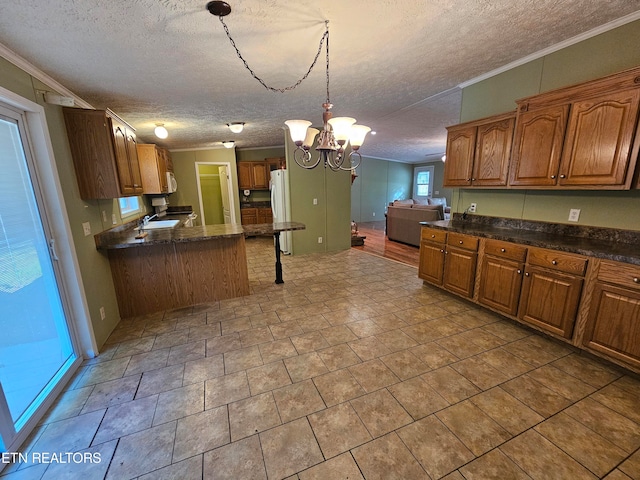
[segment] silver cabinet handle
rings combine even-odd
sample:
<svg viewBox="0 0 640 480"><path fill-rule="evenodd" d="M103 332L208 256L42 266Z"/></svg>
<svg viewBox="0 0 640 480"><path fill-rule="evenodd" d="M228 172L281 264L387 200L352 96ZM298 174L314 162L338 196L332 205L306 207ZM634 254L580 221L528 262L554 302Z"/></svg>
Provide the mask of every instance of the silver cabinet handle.
<svg viewBox="0 0 640 480"><path fill-rule="evenodd" d="M522 272L519 268L517 271L518 274L521 274Z"/></svg>
<svg viewBox="0 0 640 480"><path fill-rule="evenodd" d="M556 175L550 175L552 176L549 178L554 179L556 178Z"/></svg>
<svg viewBox="0 0 640 480"><path fill-rule="evenodd" d="M501 252L504 252L502 253L506 252L506 249L505 248L501 248Z"/></svg>
<svg viewBox="0 0 640 480"><path fill-rule="evenodd" d="M565 174L561 174L560 177L561 178L563 179L567 177L566 176Z"/></svg>
<svg viewBox="0 0 640 480"><path fill-rule="evenodd" d="M459 244L463 244L463 243L462 239L460 242L459 240Z"/></svg>
<svg viewBox="0 0 640 480"><path fill-rule="evenodd" d="M526 271L525 276L529 277L531 275L527 272Z"/></svg>
<svg viewBox="0 0 640 480"><path fill-rule="evenodd" d="M634 277L633 280L634 283L640 283L640 278L636 277Z"/></svg>
<svg viewBox="0 0 640 480"><path fill-rule="evenodd" d="M433 235L432 233L431 238L435 238L436 237L434 233Z"/></svg>
<svg viewBox="0 0 640 480"><path fill-rule="evenodd" d="M557 265L559 263L555 260L551 260L553 261L551 262L553 265Z"/></svg>

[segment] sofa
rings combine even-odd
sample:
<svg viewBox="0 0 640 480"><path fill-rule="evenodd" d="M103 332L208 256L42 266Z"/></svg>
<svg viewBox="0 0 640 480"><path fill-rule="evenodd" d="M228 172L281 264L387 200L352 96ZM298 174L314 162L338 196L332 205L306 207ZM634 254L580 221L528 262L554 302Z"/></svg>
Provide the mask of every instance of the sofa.
<svg viewBox="0 0 640 480"><path fill-rule="evenodd" d="M388 239L401 242L418 247L420 246L421 228L420 222L436 221L445 219L445 207L441 204L427 205L415 203L411 200L401 200L390 203L387 209L386 220L386 231Z"/></svg>

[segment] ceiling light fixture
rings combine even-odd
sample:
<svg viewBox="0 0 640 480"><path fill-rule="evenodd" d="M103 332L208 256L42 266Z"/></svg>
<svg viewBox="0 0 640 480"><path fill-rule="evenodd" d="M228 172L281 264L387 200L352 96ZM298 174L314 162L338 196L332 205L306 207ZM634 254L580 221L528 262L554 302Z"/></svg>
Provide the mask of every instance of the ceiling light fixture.
<svg viewBox="0 0 640 480"><path fill-rule="evenodd" d="M441 157L442 162L446 162L446 154Z"/></svg>
<svg viewBox="0 0 640 480"><path fill-rule="evenodd" d="M221 142L224 147L229 149L234 147L235 145L235 141L224 141L222 142Z"/></svg>
<svg viewBox="0 0 640 480"><path fill-rule="evenodd" d="M157 123L154 132L157 137L161 139L166 139L168 136L168 132L163 123Z"/></svg>
<svg viewBox="0 0 640 480"><path fill-rule="evenodd" d="M325 21L325 32L322 37L315 57L307 72L295 84L282 88L269 87L264 81L255 74L241 54L233 39L223 18L231 12L231 7L224 1L215 0L210 2L205 6L211 14L218 17L224 28L225 32L237 54L253 77L266 88L271 91L283 93L296 88L301 82L307 78L315 65L322 51L322 47L326 39L326 101L322 104L323 110L323 131L311 128L311 122L304 120L289 120L285 122L289 130L291 138L297 147L294 153L294 159L298 165L306 169L312 169L319 165L322 159L325 169L327 165L332 171L345 170L352 170L358 167L362 161L362 157L359 151L370 128L362 125L355 125L356 119L348 117L333 117L330 110L333 106L330 101L329 82L329 34L328 21ZM315 138L319 134L318 142L316 149L319 153L317 159L313 160L310 150ZM351 151L348 156L344 155L345 150L350 141Z"/></svg>
<svg viewBox="0 0 640 480"><path fill-rule="evenodd" d="M236 122L232 123L228 123L227 125L231 131L231 132L236 133L241 133L243 130L245 123L243 122Z"/></svg>

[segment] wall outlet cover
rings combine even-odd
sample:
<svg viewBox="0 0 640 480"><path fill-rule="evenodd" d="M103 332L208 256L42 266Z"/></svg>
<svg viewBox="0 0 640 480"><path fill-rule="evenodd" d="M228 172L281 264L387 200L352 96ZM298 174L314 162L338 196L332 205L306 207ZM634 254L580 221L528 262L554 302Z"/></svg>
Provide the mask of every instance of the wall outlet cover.
<svg viewBox="0 0 640 480"><path fill-rule="evenodd" d="M581 210L579 209L570 209L568 220L569 221L574 222L578 222L580 215Z"/></svg>
<svg viewBox="0 0 640 480"><path fill-rule="evenodd" d="M471 203L468 210L469 213L476 213L477 205L476 203Z"/></svg>
<svg viewBox="0 0 640 480"><path fill-rule="evenodd" d="M88 236L91 235L91 229L90 222L83 222L82 224L84 236Z"/></svg>

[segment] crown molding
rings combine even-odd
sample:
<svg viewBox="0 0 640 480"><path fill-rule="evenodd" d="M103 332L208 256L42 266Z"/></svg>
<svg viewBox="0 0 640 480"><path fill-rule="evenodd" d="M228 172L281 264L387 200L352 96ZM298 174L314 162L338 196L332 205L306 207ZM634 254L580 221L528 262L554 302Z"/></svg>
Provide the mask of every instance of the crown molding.
<svg viewBox="0 0 640 480"><path fill-rule="evenodd" d="M83 108L91 109L95 109L93 106L78 96L56 80L51 77L19 55L4 45L0 43L0 56L53 89L61 95L73 98L75 104Z"/></svg>

